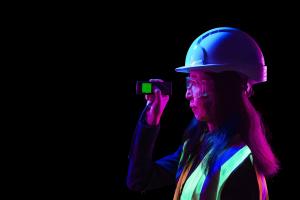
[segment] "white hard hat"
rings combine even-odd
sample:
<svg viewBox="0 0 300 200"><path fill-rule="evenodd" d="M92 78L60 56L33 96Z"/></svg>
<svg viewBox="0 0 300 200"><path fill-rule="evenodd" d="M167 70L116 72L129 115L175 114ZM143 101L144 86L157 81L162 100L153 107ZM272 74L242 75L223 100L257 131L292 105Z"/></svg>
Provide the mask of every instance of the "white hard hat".
<svg viewBox="0 0 300 200"><path fill-rule="evenodd" d="M202 34L194 40L190 47L186 56L185 66L179 67L175 69L178 72L188 73L192 70L197 69L206 70L214 72L234 71L246 75L248 78L250 83L254 84L267 81L267 69L261 49L253 38L246 33L236 28L226 27L218 27L210 30Z"/></svg>

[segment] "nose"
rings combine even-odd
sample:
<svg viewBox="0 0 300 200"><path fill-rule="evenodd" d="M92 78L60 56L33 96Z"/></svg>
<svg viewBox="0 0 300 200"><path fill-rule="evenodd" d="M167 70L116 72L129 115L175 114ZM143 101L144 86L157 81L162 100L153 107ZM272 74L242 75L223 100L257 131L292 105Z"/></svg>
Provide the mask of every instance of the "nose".
<svg viewBox="0 0 300 200"><path fill-rule="evenodd" d="M186 92L185 97L187 100L191 100L192 96L191 90L189 89L187 89Z"/></svg>

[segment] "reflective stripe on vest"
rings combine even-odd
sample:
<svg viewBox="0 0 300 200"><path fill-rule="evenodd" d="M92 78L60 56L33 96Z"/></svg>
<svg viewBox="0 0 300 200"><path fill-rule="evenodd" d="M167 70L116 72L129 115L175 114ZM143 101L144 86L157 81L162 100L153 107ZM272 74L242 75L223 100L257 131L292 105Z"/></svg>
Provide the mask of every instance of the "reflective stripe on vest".
<svg viewBox="0 0 300 200"><path fill-rule="evenodd" d="M259 189L259 200L269 200L268 191L266 181L264 175L258 172L257 168L255 166L254 164L254 166L255 170L258 183ZM250 155L250 159L253 165L253 157L254 156Z"/></svg>
<svg viewBox="0 0 300 200"><path fill-rule="evenodd" d="M221 191L224 185L224 183L232 172L248 157L249 154L250 156L251 151L248 146L244 146L243 148L236 153L227 161L222 165L220 173L220 179L218 185L217 196L217 200L220 200L221 195Z"/></svg>
<svg viewBox="0 0 300 200"><path fill-rule="evenodd" d="M182 200L188 200L195 199L199 200L200 199L200 195L203 189L203 187L206 182L208 178L204 171L205 166L208 157L207 154L202 161L186 181L183 188L180 198ZM220 167L220 175L216 193L214 199L220 200L222 188L223 188L225 182L232 172L250 155L251 151L248 146L245 145L245 146L237 151L226 160ZM261 180L260 181L258 175L259 186L262 182L264 187L260 187L260 195L260 199L265 199L267 195L262 195L266 190L266 184L261 181L265 181L264 177L260 175Z"/></svg>

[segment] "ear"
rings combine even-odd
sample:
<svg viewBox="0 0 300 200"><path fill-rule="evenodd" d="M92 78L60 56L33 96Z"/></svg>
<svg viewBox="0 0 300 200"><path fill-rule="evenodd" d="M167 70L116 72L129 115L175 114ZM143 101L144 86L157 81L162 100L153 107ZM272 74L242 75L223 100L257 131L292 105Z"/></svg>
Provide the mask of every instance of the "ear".
<svg viewBox="0 0 300 200"><path fill-rule="evenodd" d="M248 82L245 86L244 90L246 95L249 97L247 98L249 98L254 95L254 91L252 86L253 85Z"/></svg>

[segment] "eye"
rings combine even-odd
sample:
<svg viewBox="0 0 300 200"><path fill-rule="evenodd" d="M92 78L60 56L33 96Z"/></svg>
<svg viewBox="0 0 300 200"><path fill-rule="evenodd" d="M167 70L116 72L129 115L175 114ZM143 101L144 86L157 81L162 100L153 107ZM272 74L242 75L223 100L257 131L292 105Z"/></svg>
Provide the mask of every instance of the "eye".
<svg viewBox="0 0 300 200"><path fill-rule="evenodd" d="M197 81L189 77L186 77L186 88L189 89L193 86L197 85Z"/></svg>
<svg viewBox="0 0 300 200"><path fill-rule="evenodd" d="M189 89L192 87L192 83L190 78L188 77L186 77L186 88Z"/></svg>

